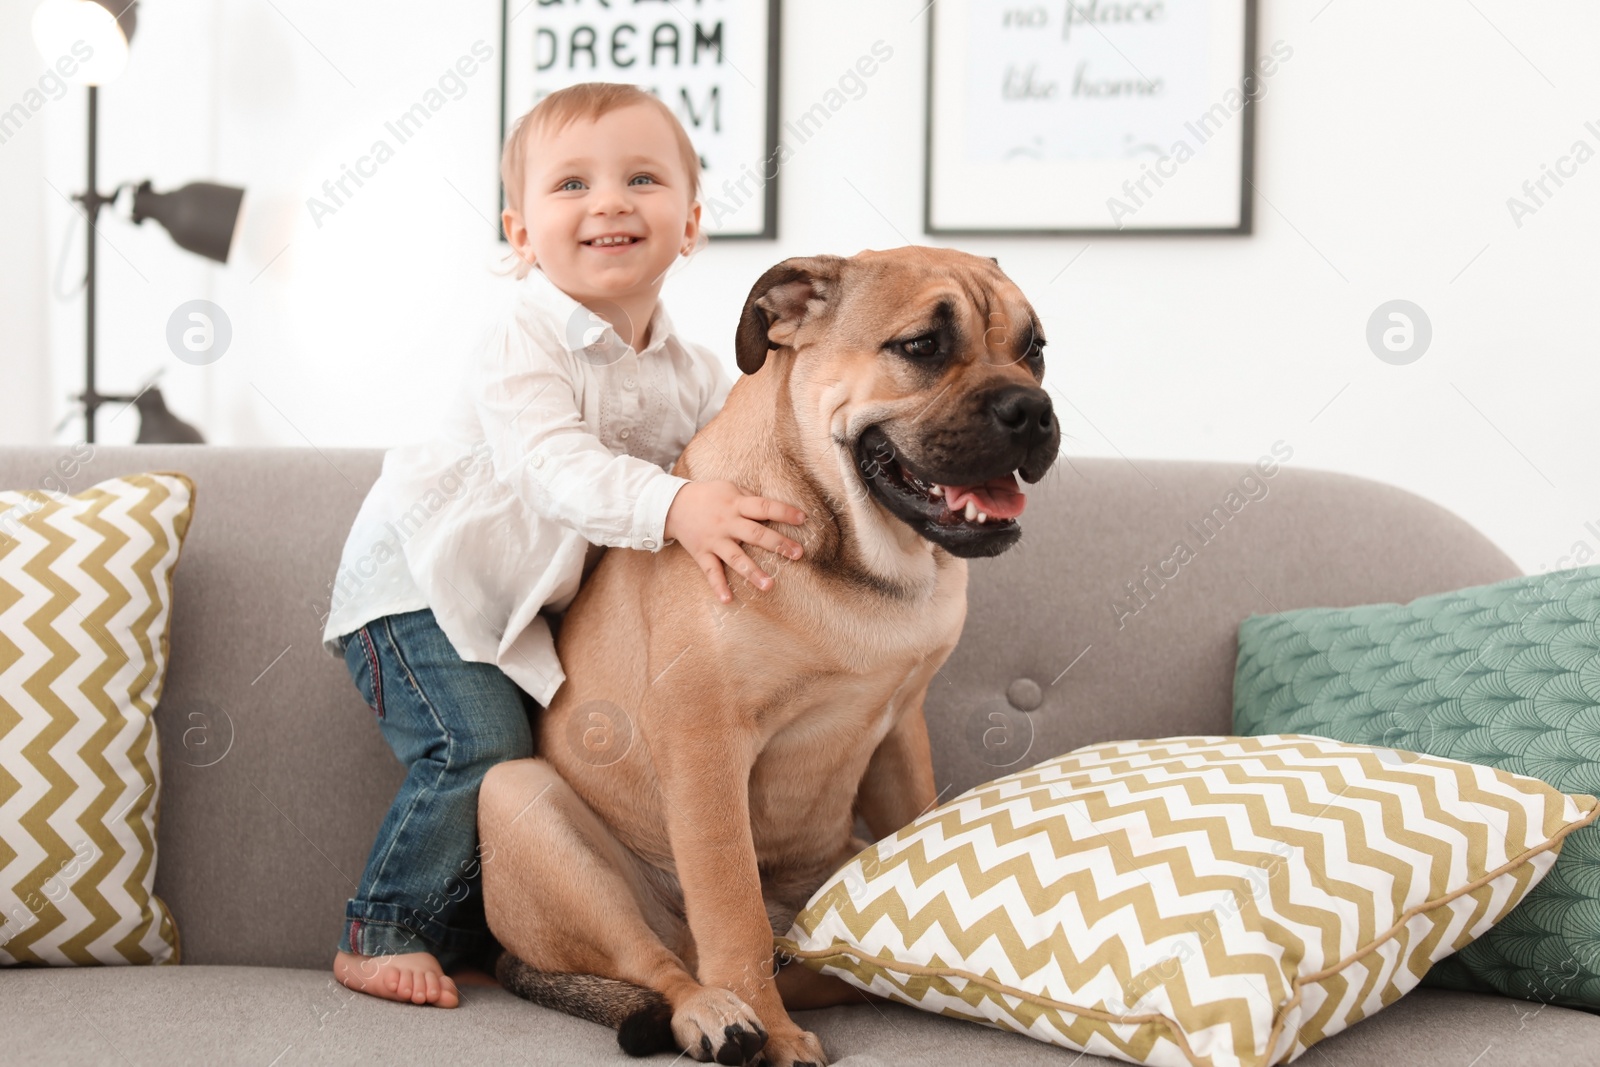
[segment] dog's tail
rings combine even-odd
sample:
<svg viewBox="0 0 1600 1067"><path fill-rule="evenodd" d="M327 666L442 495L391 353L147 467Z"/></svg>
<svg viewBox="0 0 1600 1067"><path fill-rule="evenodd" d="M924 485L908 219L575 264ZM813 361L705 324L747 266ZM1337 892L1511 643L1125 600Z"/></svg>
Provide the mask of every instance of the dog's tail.
<svg viewBox="0 0 1600 1067"><path fill-rule="evenodd" d="M619 1047L630 1056L641 1057L665 1051L679 1051L671 1029L672 1010L668 1002L659 992L624 981L592 975L539 971L503 949L494 966L495 976L506 990L540 1005L585 1019L617 1030Z"/></svg>

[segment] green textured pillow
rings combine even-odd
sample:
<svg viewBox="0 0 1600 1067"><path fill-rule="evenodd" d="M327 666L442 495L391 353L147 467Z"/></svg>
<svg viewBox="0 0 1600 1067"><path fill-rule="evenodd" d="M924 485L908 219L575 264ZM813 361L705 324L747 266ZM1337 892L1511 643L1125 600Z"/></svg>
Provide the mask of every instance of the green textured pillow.
<svg viewBox="0 0 1600 1067"><path fill-rule="evenodd" d="M1518 578L1396 604L1306 609L1248 618L1241 624L1234 690L1234 729L1240 735L1299 733L1391 747L1402 762L1415 752L1462 760L1542 779L1562 792L1600 794L1600 565ZM1552 872L1498 927L1431 969L1423 984L1503 994L1571 1006L1600 1008L1600 826L1573 832Z"/></svg>

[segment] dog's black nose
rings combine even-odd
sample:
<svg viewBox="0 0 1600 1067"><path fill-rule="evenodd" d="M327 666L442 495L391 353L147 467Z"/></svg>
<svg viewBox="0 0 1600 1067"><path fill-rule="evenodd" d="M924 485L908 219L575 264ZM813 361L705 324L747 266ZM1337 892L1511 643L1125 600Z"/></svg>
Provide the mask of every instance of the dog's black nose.
<svg viewBox="0 0 1600 1067"><path fill-rule="evenodd" d="M1051 398L1043 389L1018 385L1001 389L995 393L990 402L991 412L1000 424L1028 443L1048 437L1054 432L1054 418Z"/></svg>

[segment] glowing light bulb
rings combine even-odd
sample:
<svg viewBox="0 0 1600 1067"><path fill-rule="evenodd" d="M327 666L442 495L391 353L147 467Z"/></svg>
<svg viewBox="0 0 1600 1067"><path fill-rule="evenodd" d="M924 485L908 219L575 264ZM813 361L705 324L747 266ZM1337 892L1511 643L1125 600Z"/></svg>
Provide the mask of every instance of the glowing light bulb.
<svg viewBox="0 0 1600 1067"><path fill-rule="evenodd" d="M44 0L35 11L32 21L32 32L39 51L53 65L65 56L77 61L76 70L70 75L63 74L64 80L77 85L104 85L121 74L128 60L129 42L111 11L94 0Z"/></svg>

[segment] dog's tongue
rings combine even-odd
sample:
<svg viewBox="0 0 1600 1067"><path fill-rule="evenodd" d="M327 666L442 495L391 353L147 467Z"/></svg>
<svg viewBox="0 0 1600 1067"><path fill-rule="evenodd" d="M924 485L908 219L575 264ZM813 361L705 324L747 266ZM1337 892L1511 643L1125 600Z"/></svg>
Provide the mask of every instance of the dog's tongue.
<svg viewBox="0 0 1600 1067"><path fill-rule="evenodd" d="M1000 519L1016 518L1024 511L1025 495L1019 488L1013 472L982 483L964 486L941 485L940 488L950 512L956 512L964 509L967 500L971 499L977 509L991 518Z"/></svg>

